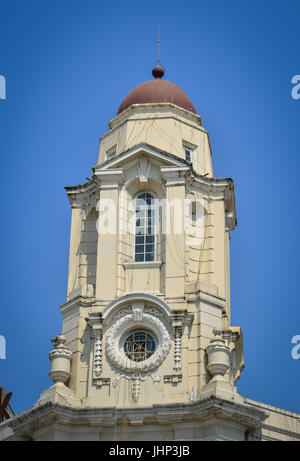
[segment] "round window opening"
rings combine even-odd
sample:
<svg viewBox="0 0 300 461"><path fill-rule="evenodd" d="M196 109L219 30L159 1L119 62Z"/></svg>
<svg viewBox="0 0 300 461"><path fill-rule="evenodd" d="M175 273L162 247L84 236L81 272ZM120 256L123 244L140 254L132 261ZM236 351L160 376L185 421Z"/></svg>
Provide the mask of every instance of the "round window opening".
<svg viewBox="0 0 300 461"><path fill-rule="evenodd" d="M124 351L127 357L131 360L135 362L140 362L145 360L151 357L155 351L156 347L156 341L150 333L146 331L135 331L128 336L125 340L124 345Z"/></svg>

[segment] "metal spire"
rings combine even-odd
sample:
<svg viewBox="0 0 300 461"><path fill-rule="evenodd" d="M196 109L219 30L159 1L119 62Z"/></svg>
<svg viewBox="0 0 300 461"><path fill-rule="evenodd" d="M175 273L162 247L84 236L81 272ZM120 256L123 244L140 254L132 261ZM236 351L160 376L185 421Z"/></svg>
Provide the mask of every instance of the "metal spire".
<svg viewBox="0 0 300 461"><path fill-rule="evenodd" d="M160 40L159 35L159 26L158 24L158 29L157 44L157 65L160 66L159 51Z"/></svg>

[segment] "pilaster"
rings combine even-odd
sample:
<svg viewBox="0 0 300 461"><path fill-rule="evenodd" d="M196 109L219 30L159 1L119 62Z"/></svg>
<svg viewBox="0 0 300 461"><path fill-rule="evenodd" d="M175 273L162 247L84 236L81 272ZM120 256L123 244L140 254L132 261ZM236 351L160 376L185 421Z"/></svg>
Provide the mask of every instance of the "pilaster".
<svg viewBox="0 0 300 461"><path fill-rule="evenodd" d="M97 228L98 234L97 262L96 285L96 298L101 299L113 299L117 294L117 276L118 272L117 268L118 254L118 231L119 197L119 186L123 180L123 173L122 169L107 170L103 171L95 169L95 175L101 180L100 191L100 200L98 206L99 216Z"/></svg>
<svg viewBox="0 0 300 461"><path fill-rule="evenodd" d="M185 193L185 175L189 167L161 167L161 172L162 176L165 181L166 191L165 213L163 225L163 230L166 234L166 265L165 288L165 294L166 298L179 298L184 296L185 290L185 234L184 227Z"/></svg>
<svg viewBox="0 0 300 461"><path fill-rule="evenodd" d="M81 204L77 202L77 203L72 204L71 232L70 237L69 265L68 281L67 294L67 299L69 299L69 294L75 290L78 286L79 281L78 277L79 259L79 254L78 249L80 244L81 228Z"/></svg>

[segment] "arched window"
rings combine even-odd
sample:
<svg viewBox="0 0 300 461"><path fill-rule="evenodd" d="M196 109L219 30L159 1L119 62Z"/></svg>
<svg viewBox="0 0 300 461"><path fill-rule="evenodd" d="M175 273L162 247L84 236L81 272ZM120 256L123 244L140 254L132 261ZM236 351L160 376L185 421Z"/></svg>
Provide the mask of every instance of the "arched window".
<svg viewBox="0 0 300 461"><path fill-rule="evenodd" d="M155 261L156 253L157 219L157 211L156 200L153 194L146 192L138 194L135 200L135 211L136 215L135 230L135 262L151 261Z"/></svg>

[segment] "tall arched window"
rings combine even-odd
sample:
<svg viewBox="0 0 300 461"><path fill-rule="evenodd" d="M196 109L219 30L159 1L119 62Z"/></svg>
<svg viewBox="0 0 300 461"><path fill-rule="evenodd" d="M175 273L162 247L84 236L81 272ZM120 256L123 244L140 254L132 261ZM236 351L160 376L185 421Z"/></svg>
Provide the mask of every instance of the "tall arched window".
<svg viewBox="0 0 300 461"><path fill-rule="evenodd" d="M157 229L157 216L158 218L156 200L154 195L148 192L144 192L137 195L135 199L135 211L136 215L135 230L135 262L151 261L155 261L156 255L156 243Z"/></svg>

